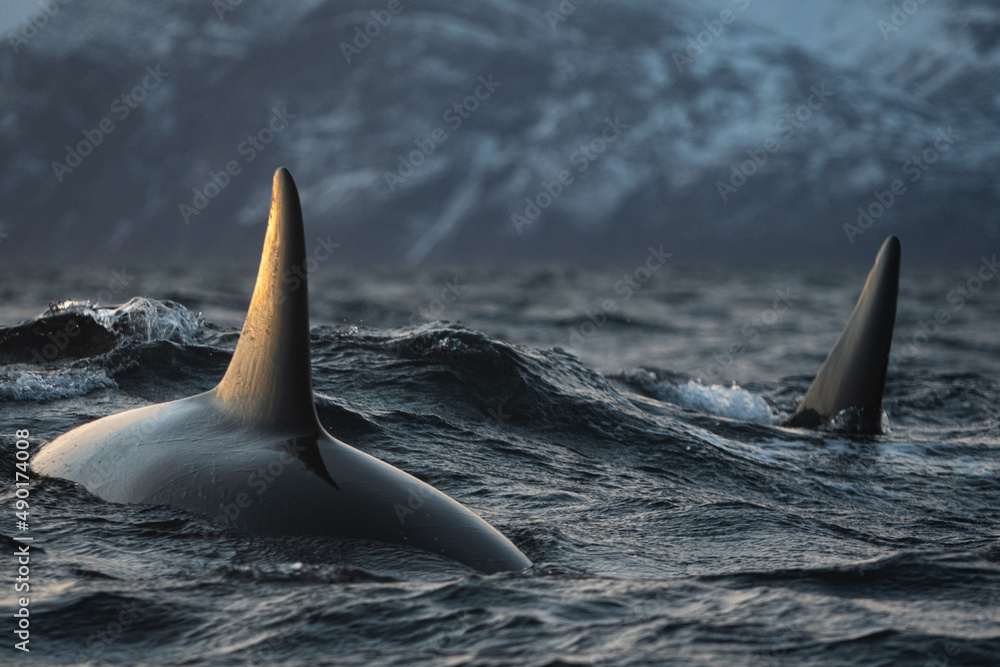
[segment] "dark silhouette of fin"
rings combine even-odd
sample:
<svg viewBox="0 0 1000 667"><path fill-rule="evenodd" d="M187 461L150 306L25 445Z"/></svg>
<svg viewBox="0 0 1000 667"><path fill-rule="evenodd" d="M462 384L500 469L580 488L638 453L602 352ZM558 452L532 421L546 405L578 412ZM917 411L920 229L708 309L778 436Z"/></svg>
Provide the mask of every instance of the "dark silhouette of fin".
<svg viewBox="0 0 1000 667"><path fill-rule="evenodd" d="M242 419L272 426L279 430L305 434L317 432L320 428L315 410L311 380L308 298L306 281L297 276L305 265L306 256L302 212L296 187L287 169L279 168L273 177L272 200L262 258L250 307L235 352L224 377L214 391L217 398L226 403L229 411Z"/></svg>
<svg viewBox="0 0 1000 667"><path fill-rule="evenodd" d="M824 424L846 409L857 410L857 429L864 433L879 433L881 429L881 407L896 314L901 249L898 237L890 236L883 244L848 323L821 367L788 425L811 428Z"/></svg>

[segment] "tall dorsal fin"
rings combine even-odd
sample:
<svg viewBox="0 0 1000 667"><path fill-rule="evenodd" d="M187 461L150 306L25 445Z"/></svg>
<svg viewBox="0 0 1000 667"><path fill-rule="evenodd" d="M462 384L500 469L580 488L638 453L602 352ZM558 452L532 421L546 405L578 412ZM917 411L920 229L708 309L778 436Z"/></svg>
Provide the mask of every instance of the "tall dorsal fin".
<svg viewBox="0 0 1000 667"><path fill-rule="evenodd" d="M848 408L860 409L860 431L877 434L880 430L882 399L896 314L901 248L898 238L891 235L883 244L848 323L814 379L789 424L793 426L813 427L822 424Z"/></svg>
<svg viewBox="0 0 1000 667"><path fill-rule="evenodd" d="M302 213L297 190L290 173L283 166L274 174L271 206L263 252L252 300L234 355L223 379L215 390L216 397L226 403L239 417L282 430L305 433L315 431L318 423L313 400L309 338L308 293L304 270L306 257Z"/></svg>

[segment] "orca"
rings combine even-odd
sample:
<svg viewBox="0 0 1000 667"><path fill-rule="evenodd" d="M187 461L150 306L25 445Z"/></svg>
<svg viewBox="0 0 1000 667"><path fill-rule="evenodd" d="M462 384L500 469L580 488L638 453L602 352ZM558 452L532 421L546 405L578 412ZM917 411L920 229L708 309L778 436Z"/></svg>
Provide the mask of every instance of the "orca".
<svg viewBox="0 0 1000 667"><path fill-rule="evenodd" d="M846 410L850 410L850 428L862 434L877 434L881 432L882 402L897 308L901 247L899 239L891 235L883 243L852 314L843 331L825 360L787 425L795 427L812 428L822 426Z"/></svg>
<svg viewBox="0 0 1000 667"><path fill-rule="evenodd" d="M173 506L211 519L218 526L267 535L313 535L363 539L411 547L438 554L485 573L524 570L532 563L510 540L465 506L420 480L329 435L318 420L312 387L307 286L303 271L306 261L303 221L298 193L289 170L279 167L273 178L272 200L263 253L248 315L227 371L217 387L199 395L111 415L73 429L43 446L31 460L37 474L76 482L105 501Z"/></svg>

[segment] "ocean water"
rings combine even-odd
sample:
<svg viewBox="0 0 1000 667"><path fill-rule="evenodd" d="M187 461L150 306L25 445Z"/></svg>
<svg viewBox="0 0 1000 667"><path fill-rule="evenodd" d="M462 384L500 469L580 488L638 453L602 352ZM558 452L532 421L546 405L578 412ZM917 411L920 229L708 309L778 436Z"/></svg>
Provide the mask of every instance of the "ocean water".
<svg viewBox="0 0 1000 667"><path fill-rule="evenodd" d="M928 275L905 264L903 278L881 436L856 436L845 422L817 432L782 427L844 325L864 280L865 268L837 273L688 271L669 263L656 271L579 269L362 271L319 265L310 277L313 374L320 420L334 436L423 479L473 509L514 541L535 563L528 571L485 576L438 557L388 546L329 539L272 539L220 531L208 519L165 508L109 504L66 481L39 478L30 485L28 531L15 528L16 431L29 430L29 452L79 424L126 409L190 395L213 387L227 367L252 290L255 269L2 269L0 316L0 332L0 462L4 582L0 595L0 663L51 665L968 665L1000 664L1000 340L998 279L975 280L977 258L962 272ZM15 539L30 536L30 654L15 650ZM67 316L94 324L56 351Z"/></svg>

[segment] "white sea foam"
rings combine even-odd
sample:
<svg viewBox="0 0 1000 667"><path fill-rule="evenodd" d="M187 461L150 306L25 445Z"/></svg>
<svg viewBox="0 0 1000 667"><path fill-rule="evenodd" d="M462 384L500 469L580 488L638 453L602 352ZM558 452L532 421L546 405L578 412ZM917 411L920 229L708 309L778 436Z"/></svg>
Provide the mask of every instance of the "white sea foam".
<svg viewBox="0 0 1000 667"><path fill-rule="evenodd" d="M117 387L116 383L103 369L81 368L62 368L47 370L39 370L16 366L0 370L0 400L25 401L41 401L85 395L95 389Z"/></svg>
<svg viewBox="0 0 1000 667"><path fill-rule="evenodd" d="M55 305L49 312L74 311L89 315L98 323L109 330L125 336L137 342L170 341L192 345L203 324L201 318L179 304L169 301L160 301L143 297L136 297L117 307L98 306L88 301L66 301Z"/></svg>
<svg viewBox="0 0 1000 667"><path fill-rule="evenodd" d="M673 403L681 407L712 415L752 422L770 424L779 422L779 415L762 397L734 384L731 388L720 385L705 385L695 380L690 380L685 384L675 384L668 382L657 382L652 388L657 399Z"/></svg>

